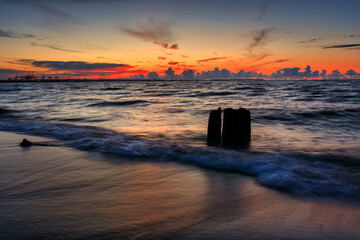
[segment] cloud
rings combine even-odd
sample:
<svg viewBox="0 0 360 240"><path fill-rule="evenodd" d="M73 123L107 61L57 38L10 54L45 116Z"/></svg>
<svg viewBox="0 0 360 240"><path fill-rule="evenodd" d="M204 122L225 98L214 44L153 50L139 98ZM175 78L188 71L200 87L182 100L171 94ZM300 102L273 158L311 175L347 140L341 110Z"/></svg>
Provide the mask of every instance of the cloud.
<svg viewBox="0 0 360 240"><path fill-rule="evenodd" d="M30 44L31 46L42 47L48 48L61 51L72 52L82 52L82 51L67 49L61 46L57 45L44 44L40 44L35 42L31 42Z"/></svg>
<svg viewBox="0 0 360 240"><path fill-rule="evenodd" d="M333 75L326 75L326 70L322 70L322 72L320 75L319 71L312 71L310 66L308 65L305 69L305 71L301 72L299 67L288 68L284 68L279 70L276 72L271 74L270 77L273 79L304 79L325 78L328 76L333 77Z"/></svg>
<svg viewBox="0 0 360 240"><path fill-rule="evenodd" d="M324 39L322 38L313 38L311 39L297 42L302 44L309 43L313 43L318 42Z"/></svg>
<svg viewBox="0 0 360 240"><path fill-rule="evenodd" d="M324 49L339 49L343 48L354 49L358 49L359 46L360 48L360 44L344 44L340 45L333 45L321 47Z"/></svg>
<svg viewBox="0 0 360 240"><path fill-rule="evenodd" d="M252 63L260 61L272 55L268 50L262 49L260 50L252 50L247 52L244 56L245 57Z"/></svg>
<svg viewBox="0 0 360 240"><path fill-rule="evenodd" d="M158 80L175 79L200 80L207 79L265 79L288 80L295 79L299 80L316 79L360 79L360 73L350 69L343 73L336 69L327 74L326 70L318 71L320 70L313 71L309 65L302 71L300 67L283 68L267 75L251 70L252 71L241 70L238 72L232 72L227 69L214 68L213 70L197 72L194 66L180 64L169 68L163 72L148 72L126 64L106 63L72 62L44 61L37 61L29 59L22 59L17 62L33 66L47 68L52 71L59 71L56 75L63 75L67 77L82 78L86 77L91 78L120 78L143 79L160 79ZM0 78L9 77L14 77L15 74L24 74L30 71L11 69L0 69ZM286 61L281 59L270 63L282 62ZM34 73L42 75L43 71ZM54 74L53 72L49 74Z"/></svg>
<svg viewBox="0 0 360 240"><path fill-rule="evenodd" d="M0 73L1 75L5 75L20 74L29 73L29 71L24 70L8 69L0 68Z"/></svg>
<svg viewBox="0 0 360 240"><path fill-rule="evenodd" d="M35 38L35 36L31 34L18 33L11 31L6 31L0 30L0 37L6 38L19 39L31 38Z"/></svg>
<svg viewBox="0 0 360 240"><path fill-rule="evenodd" d="M189 56L185 55L180 55L184 58L189 58Z"/></svg>
<svg viewBox="0 0 360 240"><path fill-rule="evenodd" d="M188 69L190 70L184 70L182 73L182 79L191 80L195 79L195 74L194 70Z"/></svg>
<svg viewBox="0 0 360 240"><path fill-rule="evenodd" d="M38 1L30 1L33 2L34 6L45 18L42 22L41 25L42 27L53 30L62 31L67 30L68 28L73 26L82 24L81 20L76 16L72 15L61 10L55 8L47 4L40 0L36 0Z"/></svg>
<svg viewBox="0 0 360 240"><path fill-rule="evenodd" d="M6 61L6 63L13 64L24 65L22 66L27 65L31 65L31 63L35 60L31 59L22 59L18 60L12 60Z"/></svg>
<svg viewBox="0 0 360 240"><path fill-rule="evenodd" d="M171 61L167 63L170 65L176 65L180 62L175 61Z"/></svg>
<svg viewBox="0 0 360 240"><path fill-rule="evenodd" d="M266 0L263 5L262 5L260 9L260 13L258 19L258 20L262 21L264 17L267 12L267 11L270 6L271 5L276 1L274 0Z"/></svg>
<svg viewBox="0 0 360 240"><path fill-rule="evenodd" d="M352 34L348 35L345 35L344 38L355 38L360 37L360 34Z"/></svg>
<svg viewBox="0 0 360 240"><path fill-rule="evenodd" d="M178 49L178 44L174 42L175 38L174 34L171 29L172 23L168 22L160 21L155 21L154 19L150 19L146 24L140 24L136 27L119 27L117 28L120 32L124 34L147 42L151 42L160 46L166 49L170 49L174 50Z"/></svg>
<svg viewBox="0 0 360 240"><path fill-rule="evenodd" d="M273 61L272 61L259 64L253 65L249 68L256 68L262 66L274 64L281 63L289 61L289 59L281 59Z"/></svg>
<svg viewBox="0 0 360 240"><path fill-rule="evenodd" d="M215 70L204 72L204 71L199 74L198 77L198 78L203 79L226 79L231 78L233 77L231 72L229 70L225 69L220 70L217 68L213 69Z"/></svg>
<svg viewBox="0 0 360 240"><path fill-rule="evenodd" d="M352 69L349 70L344 74L350 76L354 76L358 74L357 72Z"/></svg>
<svg viewBox="0 0 360 240"><path fill-rule="evenodd" d="M337 70L333 70L333 72L327 76L327 78L334 79L342 79L346 76L344 74L340 73L340 71L336 69Z"/></svg>
<svg viewBox="0 0 360 240"><path fill-rule="evenodd" d="M148 71L141 69L136 68L136 66L132 66L127 64L109 63L100 63L96 62L94 63L82 61L38 61L31 59L23 59L13 62L16 63L33 67L37 67L41 68L48 69L48 73L46 73L46 70L42 70L41 73L50 74L56 74L58 75L65 74L66 77L72 77L76 78L83 77L87 77L93 79L106 77L111 78L122 78L130 76L136 74L146 74ZM55 71L56 73L52 72Z"/></svg>
<svg viewBox="0 0 360 240"><path fill-rule="evenodd" d="M83 70L87 71L103 69L107 69L123 67L130 67L130 66L126 64L108 63L92 63L80 61L70 61L66 62L62 61L33 61L32 60L31 65L36 67L47 68L51 70L57 71L62 70Z"/></svg>
<svg viewBox="0 0 360 240"><path fill-rule="evenodd" d="M166 49L171 49L175 50L179 49L178 44L171 44L173 45L164 44L156 42L154 42L154 43L159 45Z"/></svg>
<svg viewBox="0 0 360 240"><path fill-rule="evenodd" d="M154 72L149 72L147 75L147 79L157 80L161 78L160 77L158 73Z"/></svg>
<svg viewBox="0 0 360 240"><path fill-rule="evenodd" d="M159 60L166 60L168 58L166 57L158 57Z"/></svg>
<svg viewBox="0 0 360 240"><path fill-rule="evenodd" d="M197 60L198 63L205 62L213 61L220 60L228 58L229 57L217 57L213 58L209 58L200 60Z"/></svg>
<svg viewBox="0 0 360 240"><path fill-rule="evenodd" d="M171 68L169 68L164 72L166 75L167 76L171 79L174 79L175 73L173 69Z"/></svg>
<svg viewBox="0 0 360 240"><path fill-rule="evenodd" d="M272 55L271 51L263 47L270 41L270 33L274 31L276 29L274 28L264 28L262 29L253 31L246 34L251 36L251 40L247 48L244 50L248 51L242 55L248 60L248 64L260 61Z"/></svg>
<svg viewBox="0 0 360 240"><path fill-rule="evenodd" d="M263 28L265 29L258 30L251 32L252 38L253 36L252 41L249 45L248 48L248 50L252 51L251 50L256 47L265 45L269 40L269 34L275 30L275 28Z"/></svg>

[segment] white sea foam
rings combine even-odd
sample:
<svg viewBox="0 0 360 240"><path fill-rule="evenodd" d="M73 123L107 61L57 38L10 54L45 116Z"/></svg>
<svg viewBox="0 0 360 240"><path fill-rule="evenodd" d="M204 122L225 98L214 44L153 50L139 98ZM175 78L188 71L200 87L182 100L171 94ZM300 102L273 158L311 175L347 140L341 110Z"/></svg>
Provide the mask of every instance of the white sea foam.
<svg viewBox="0 0 360 240"><path fill-rule="evenodd" d="M16 132L62 140L65 145L78 149L112 155L117 157L138 158L159 161L175 161L223 171L228 171L241 173L254 176L257 182L261 185L304 196L328 197L360 201L360 186L349 169L343 166L323 161L321 156L316 156L308 154L297 155L276 153L253 153L245 151L241 151L207 147L196 147L181 145L168 141L151 141L121 134L107 129L66 124L56 124L25 121L0 120L0 130Z"/></svg>

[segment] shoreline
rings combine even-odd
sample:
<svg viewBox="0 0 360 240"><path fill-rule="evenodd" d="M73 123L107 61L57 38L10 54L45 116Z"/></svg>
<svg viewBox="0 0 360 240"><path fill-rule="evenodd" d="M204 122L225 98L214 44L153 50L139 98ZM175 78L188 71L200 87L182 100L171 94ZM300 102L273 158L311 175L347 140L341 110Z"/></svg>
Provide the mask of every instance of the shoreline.
<svg viewBox="0 0 360 240"><path fill-rule="evenodd" d="M0 151L1 159L0 176L1 208L4 212L0 216L0 239L10 239L31 236L42 238L64 239L131 238L139 237L143 239L206 239L213 238L232 239L237 238L266 239L356 239L360 237L358 226L360 219L360 205L347 202L305 199L259 186L252 178L238 174L220 172L172 162L162 162L134 161L130 159L106 157L61 146L33 146L29 148L21 148L19 144L23 138L36 142L54 141L46 138L0 131Z"/></svg>

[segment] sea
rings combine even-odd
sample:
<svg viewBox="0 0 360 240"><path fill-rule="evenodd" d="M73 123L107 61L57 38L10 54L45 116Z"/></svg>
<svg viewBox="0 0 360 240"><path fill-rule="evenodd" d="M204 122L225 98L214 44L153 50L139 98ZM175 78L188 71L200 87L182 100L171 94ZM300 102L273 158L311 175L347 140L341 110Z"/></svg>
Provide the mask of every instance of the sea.
<svg viewBox="0 0 360 240"><path fill-rule="evenodd" d="M58 140L63 144L81 150L102 153L120 157L132 157L162 161L174 161L206 168L212 168L220 171L251 175L263 186L277 188L294 194L352 199L360 200L360 80L308 81L275 81L245 80L225 81L128 81L106 82L52 82L0 83L0 105L1 109L0 130L16 132L46 137ZM218 108L245 108L251 111L252 127L252 140L249 148L229 149L206 146L206 140L209 112Z"/></svg>
<svg viewBox="0 0 360 240"><path fill-rule="evenodd" d="M322 201L334 201L360 203L360 80L296 80L292 81L240 80L166 81L129 81L45 82L8 82L0 83L0 131L4 131L48 138L52 140L42 145L57 146L80 150L87 154L100 156L114 166L120 162L135 166L139 164L173 164L194 169L210 171L223 176L248 176L259 186L301 199L314 199ZM224 148L220 146L207 146L206 141L209 112L218 108L247 108L251 113L251 141L248 146ZM58 167L52 174L54 176L68 170ZM33 194L52 194L52 190L43 192L29 191ZM19 196L20 200L30 197L24 194ZM146 180L149 176L141 172L141 177ZM26 187L35 188L28 181Z"/></svg>

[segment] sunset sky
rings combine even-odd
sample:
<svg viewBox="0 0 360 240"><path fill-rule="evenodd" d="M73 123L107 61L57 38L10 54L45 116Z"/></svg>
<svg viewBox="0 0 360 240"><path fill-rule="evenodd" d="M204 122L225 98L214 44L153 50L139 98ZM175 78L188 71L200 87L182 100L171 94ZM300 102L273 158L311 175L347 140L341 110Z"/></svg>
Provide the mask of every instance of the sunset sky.
<svg viewBox="0 0 360 240"><path fill-rule="evenodd" d="M299 79L314 78L360 78L360 1L356 0L221 0L60 0L0 0L0 78L6 78L32 71L38 76L52 74L72 78L126 78L136 75L135 78L196 78L200 79L217 78L253 78L278 79L295 78Z"/></svg>

